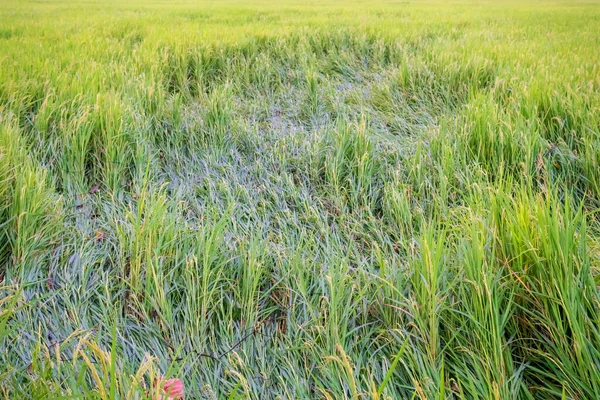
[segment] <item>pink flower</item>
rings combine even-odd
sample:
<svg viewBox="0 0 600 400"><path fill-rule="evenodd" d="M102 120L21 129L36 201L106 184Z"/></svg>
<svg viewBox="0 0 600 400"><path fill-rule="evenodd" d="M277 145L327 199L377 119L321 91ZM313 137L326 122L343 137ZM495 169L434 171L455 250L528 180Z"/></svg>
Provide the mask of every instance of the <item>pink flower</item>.
<svg viewBox="0 0 600 400"><path fill-rule="evenodd" d="M159 379L155 383L156 395L155 400L170 400L183 399L184 393L184 386L181 380L177 378L174 378L165 380L164 377Z"/></svg>

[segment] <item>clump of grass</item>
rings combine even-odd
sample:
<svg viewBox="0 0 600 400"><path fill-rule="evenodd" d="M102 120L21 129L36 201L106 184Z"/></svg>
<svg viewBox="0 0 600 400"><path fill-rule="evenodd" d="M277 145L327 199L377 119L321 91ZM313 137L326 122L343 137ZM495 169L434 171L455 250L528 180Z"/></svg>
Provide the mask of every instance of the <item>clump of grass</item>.
<svg viewBox="0 0 600 400"><path fill-rule="evenodd" d="M55 210L61 210L60 197L53 192L46 170L35 166L27 156L18 129L8 123L1 128L0 147L2 151L1 168L4 187L3 194L2 225L2 236L6 241L2 249L5 265L12 267L3 269L3 275L8 281L15 279L20 282L40 278L41 271L38 265L43 262L44 249L52 246L59 230L61 216Z"/></svg>
<svg viewBox="0 0 600 400"><path fill-rule="evenodd" d="M500 197L500 209L496 209L500 255L521 285L515 300L518 306L519 323L517 335L522 340L531 341L525 352L518 355L531 364L531 369L524 372L536 374L531 379L545 379L548 385L539 391L547 395L558 395L596 397L598 392L595 372L582 366L597 359L598 333L591 321L597 320L598 314L594 299L596 288L586 243L587 228L582 209L573 205L568 198L563 204L554 192L544 196L533 196L523 193L511 202Z"/></svg>
<svg viewBox="0 0 600 400"><path fill-rule="evenodd" d="M226 86L213 90L208 98L206 110L204 117L204 122L206 129L204 136L204 141L205 145L212 145L218 147L223 145L227 139L226 136L230 131L231 127L231 115L232 101L230 89Z"/></svg>
<svg viewBox="0 0 600 400"><path fill-rule="evenodd" d="M376 158L373 145L364 120L355 124L348 124L341 121L334 130L327 132L319 168L322 172L324 181L331 188L338 199L348 198L350 204L365 206L370 206L375 203L379 184L376 179L380 163Z"/></svg>

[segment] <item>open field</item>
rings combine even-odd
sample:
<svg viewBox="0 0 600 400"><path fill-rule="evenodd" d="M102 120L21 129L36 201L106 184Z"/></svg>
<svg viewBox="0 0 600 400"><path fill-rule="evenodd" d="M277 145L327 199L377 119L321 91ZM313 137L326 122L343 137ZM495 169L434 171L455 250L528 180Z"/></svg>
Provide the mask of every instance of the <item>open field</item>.
<svg viewBox="0 0 600 400"><path fill-rule="evenodd" d="M0 3L0 398L28 399L57 398L129 399L153 397L155 377L180 378L188 399L600 399L600 3L590 2L352 2L126 1L4 1Z"/></svg>

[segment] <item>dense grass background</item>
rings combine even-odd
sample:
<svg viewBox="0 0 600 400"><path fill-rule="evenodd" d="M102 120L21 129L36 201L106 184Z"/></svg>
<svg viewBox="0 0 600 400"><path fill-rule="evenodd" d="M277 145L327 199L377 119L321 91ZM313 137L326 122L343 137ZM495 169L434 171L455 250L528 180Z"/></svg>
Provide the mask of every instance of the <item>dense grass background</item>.
<svg viewBox="0 0 600 400"><path fill-rule="evenodd" d="M600 399L600 230L597 210L600 203L600 6L592 2L483 3L479 2L278 3L3 1L0 8L0 395L9 398L143 398L155 376L180 377L190 398L322 398L329 399L537 398Z"/></svg>

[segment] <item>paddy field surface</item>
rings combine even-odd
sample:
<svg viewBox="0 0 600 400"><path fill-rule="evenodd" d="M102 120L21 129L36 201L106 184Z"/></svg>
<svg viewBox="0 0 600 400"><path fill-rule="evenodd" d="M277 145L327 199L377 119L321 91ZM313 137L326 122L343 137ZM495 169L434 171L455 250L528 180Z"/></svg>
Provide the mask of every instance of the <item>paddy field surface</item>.
<svg viewBox="0 0 600 400"><path fill-rule="evenodd" d="M0 397L15 399L164 399L164 379L180 379L188 399L600 399L600 4L593 1L249 1L126 1L1 1L0 6Z"/></svg>

